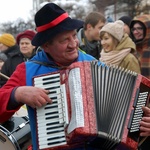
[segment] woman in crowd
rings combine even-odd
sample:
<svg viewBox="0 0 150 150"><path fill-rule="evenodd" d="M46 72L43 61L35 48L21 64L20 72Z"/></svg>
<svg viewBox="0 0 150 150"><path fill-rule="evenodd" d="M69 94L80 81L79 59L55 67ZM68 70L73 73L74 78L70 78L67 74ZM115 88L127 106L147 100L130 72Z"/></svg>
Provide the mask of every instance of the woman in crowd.
<svg viewBox="0 0 150 150"><path fill-rule="evenodd" d="M134 53L134 51L136 51L135 45L131 38L130 39L129 35L124 32L124 23L120 20L118 20L118 21L110 23L108 23L101 29L100 34L101 42L103 49L102 49L100 61L104 62L108 65L113 65L121 67L135 72L140 73L140 66L138 60L132 53Z"/></svg>
<svg viewBox="0 0 150 150"><path fill-rule="evenodd" d="M17 52L12 54L7 60L4 64L2 68L1 73L2 73L7 76L10 77L18 65L19 64L25 61L27 61L35 55L36 51L35 46L34 47L31 43L31 39L32 40L36 33L34 31L30 30L26 30L18 34L16 38L18 46L19 46L20 50L20 51ZM6 83L7 79L2 77L0 81L0 86L2 86Z"/></svg>

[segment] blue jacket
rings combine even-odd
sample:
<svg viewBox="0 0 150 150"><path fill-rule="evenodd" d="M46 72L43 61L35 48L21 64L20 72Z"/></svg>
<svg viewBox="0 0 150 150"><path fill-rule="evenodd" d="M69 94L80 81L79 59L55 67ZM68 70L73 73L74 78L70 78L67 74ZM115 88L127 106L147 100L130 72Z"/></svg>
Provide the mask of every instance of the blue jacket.
<svg viewBox="0 0 150 150"><path fill-rule="evenodd" d="M25 62L26 70L26 82L27 86L31 86L32 84L32 77L35 76L43 74L45 74L59 70L58 68L54 68L50 66L49 67L35 63L34 61L43 62L48 64L55 65L53 61L51 60L53 59L49 59L44 51L42 51L40 52L31 59L31 61L27 62ZM28 106L27 109L28 107L28 114L30 119L30 123L32 139L33 149L36 150L37 150L37 142L36 138L37 140L36 125L35 114L35 110L32 108ZM91 61L96 59L90 55L86 54L83 53L79 51L79 55L76 61L78 62L81 61ZM79 147L78 150L80 149Z"/></svg>

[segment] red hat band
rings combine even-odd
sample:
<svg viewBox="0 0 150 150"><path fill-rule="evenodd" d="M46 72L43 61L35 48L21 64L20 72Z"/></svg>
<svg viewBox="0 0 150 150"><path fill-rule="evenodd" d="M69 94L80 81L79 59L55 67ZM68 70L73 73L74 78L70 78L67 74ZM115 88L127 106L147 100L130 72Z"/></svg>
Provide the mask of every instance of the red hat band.
<svg viewBox="0 0 150 150"><path fill-rule="evenodd" d="M67 18L68 18L68 13L65 13L61 15L51 22L42 26L40 26L36 28L37 32L41 32L53 27L60 23Z"/></svg>

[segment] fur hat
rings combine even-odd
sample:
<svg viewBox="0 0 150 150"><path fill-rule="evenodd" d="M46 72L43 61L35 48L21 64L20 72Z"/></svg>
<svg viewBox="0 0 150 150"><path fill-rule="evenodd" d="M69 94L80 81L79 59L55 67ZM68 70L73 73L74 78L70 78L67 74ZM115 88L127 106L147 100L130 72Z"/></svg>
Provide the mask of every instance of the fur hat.
<svg viewBox="0 0 150 150"><path fill-rule="evenodd" d="M16 43L16 41L13 35L8 33L5 33L1 35L0 38L0 43L1 43L9 47L11 47L15 45Z"/></svg>
<svg viewBox="0 0 150 150"><path fill-rule="evenodd" d="M120 20L118 20L112 23L108 23L105 25L103 27L100 31L100 36L102 32L106 32L110 34L114 37L119 41L121 41L122 38L124 34L124 23Z"/></svg>
<svg viewBox="0 0 150 150"><path fill-rule="evenodd" d="M129 29L130 27L130 26L132 19L130 16L122 16L122 17L117 20L119 20L123 21L127 26L128 24Z"/></svg>
<svg viewBox="0 0 150 150"><path fill-rule="evenodd" d="M27 38L31 40L31 42L33 38L35 35L37 33L31 30L26 30L26 31L19 33L16 38L18 46L20 41L22 38Z"/></svg>
<svg viewBox="0 0 150 150"><path fill-rule="evenodd" d="M59 33L64 32L62 31L67 31L77 29L83 26L83 21L78 20L74 19L71 19L67 13L61 8L57 5L53 3L48 3L42 7L35 15L35 21L37 33L33 39L32 41L32 45L36 46L40 46L51 39Z"/></svg>

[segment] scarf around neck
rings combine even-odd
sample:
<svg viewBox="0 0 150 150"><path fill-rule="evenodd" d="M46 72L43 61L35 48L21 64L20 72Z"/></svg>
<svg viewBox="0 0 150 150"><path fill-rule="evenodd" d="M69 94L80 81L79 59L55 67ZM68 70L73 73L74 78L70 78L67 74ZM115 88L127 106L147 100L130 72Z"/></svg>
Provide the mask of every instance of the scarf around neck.
<svg viewBox="0 0 150 150"><path fill-rule="evenodd" d="M102 49L101 54L100 61L101 61L107 64L108 65L114 65L119 66L120 64L127 55L131 52L132 52L136 51L136 47L135 44L130 37L126 34L125 33L122 39L115 49L116 50L111 51L107 53L103 50L105 49Z"/></svg>
<svg viewBox="0 0 150 150"><path fill-rule="evenodd" d="M105 53L103 49L102 49L100 61L101 61L107 64L108 65L112 64L111 65L119 66L119 65L126 56L130 53L131 49L129 47L128 49L124 49L120 51L111 51L107 53Z"/></svg>

